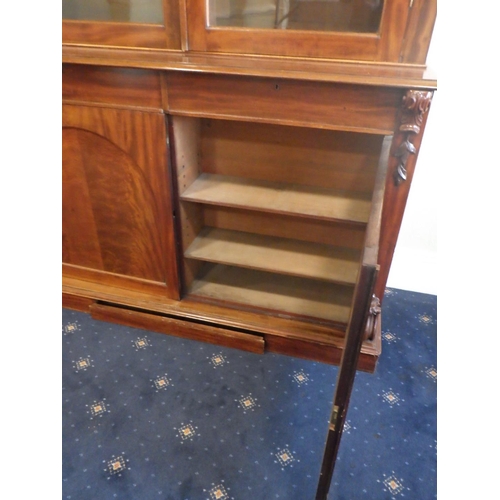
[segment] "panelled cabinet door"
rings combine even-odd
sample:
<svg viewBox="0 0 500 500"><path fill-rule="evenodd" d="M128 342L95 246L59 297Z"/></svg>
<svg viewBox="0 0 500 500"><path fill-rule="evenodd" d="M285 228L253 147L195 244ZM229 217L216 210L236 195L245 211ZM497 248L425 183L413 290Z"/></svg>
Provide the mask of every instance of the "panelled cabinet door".
<svg viewBox="0 0 500 500"><path fill-rule="evenodd" d="M168 167L165 118L162 113L135 111L102 107L63 105L63 150L63 229L62 244L65 275L93 279L105 284L124 284L141 288L163 288L165 296L178 299L178 289Z"/></svg>
<svg viewBox="0 0 500 500"><path fill-rule="evenodd" d="M188 33L190 49L200 51L266 55L397 62L401 51L409 14L410 0L221 0L187 0Z"/></svg>

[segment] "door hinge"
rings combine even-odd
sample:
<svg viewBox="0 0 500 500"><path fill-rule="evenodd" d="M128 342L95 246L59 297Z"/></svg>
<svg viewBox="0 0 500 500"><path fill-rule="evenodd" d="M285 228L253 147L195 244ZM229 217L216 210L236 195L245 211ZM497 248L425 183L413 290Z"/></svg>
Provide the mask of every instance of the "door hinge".
<svg viewBox="0 0 500 500"><path fill-rule="evenodd" d="M329 429L333 431L335 430L339 414L339 406L335 405L334 405L331 418Z"/></svg>

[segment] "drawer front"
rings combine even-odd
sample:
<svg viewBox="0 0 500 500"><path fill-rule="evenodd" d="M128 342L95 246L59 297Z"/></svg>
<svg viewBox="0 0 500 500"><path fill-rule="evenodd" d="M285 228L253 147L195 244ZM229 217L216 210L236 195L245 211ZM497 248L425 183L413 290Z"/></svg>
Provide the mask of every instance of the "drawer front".
<svg viewBox="0 0 500 500"><path fill-rule="evenodd" d="M183 73L167 73L169 112L173 114L219 118L249 120L341 130L347 130L381 134L391 134L394 129L397 109L402 97L402 89L380 88L358 85L336 84L321 82L310 82L280 79Z"/></svg>
<svg viewBox="0 0 500 500"><path fill-rule="evenodd" d="M63 100L68 101L110 105L114 105L122 107L144 108L154 110L162 110L162 96L159 72L138 69L89 66L65 64L62 71L62 88Z"/></svg>

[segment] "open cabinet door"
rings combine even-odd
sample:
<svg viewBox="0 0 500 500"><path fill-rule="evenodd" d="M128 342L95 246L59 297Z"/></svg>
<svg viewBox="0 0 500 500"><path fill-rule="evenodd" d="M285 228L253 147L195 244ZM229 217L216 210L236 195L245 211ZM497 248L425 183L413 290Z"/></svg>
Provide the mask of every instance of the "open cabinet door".
<svg viewBox="0 0 500 500"><path fill-rule="evenodd" d="M378 253L381 223L381 219L389 152L392 137L386 137L383 144L372 202L372 207L367 229L359 276L355 289L342 357L338 372L332 413L329 426L320 477L315 500L326 500L332 478L353 385L357 369L359 356L363 339L370 313L375 285L379 268L378 263Z"/></svg>

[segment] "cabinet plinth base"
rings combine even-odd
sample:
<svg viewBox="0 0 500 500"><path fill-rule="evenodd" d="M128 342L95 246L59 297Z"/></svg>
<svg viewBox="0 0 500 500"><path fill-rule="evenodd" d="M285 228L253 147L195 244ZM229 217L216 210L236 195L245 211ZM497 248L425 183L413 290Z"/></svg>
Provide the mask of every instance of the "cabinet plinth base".
<svg viewBox="0 0 500 500"><path fill-rule="evenodd" d="M222 308L206 306L205 314L195 314L184 301L170 301L166 298L162 309L150 299L150 303L137 293L135 299L130 297L130 293L118 288L102 287L92 283L76 280L71 280L71 285L63 285L63 307L89 313L96 319L214 344L259 353L271 352L336 365L340 363L344 346L344 338L340 336L319 333L309 324L298 321L275 319L275 330L261 328L255 317L253 323L234 322L230 324L223 316L216 316L214 311L220 312ZM357 369L370 373L374 372L381 350L380 314L375 322L371 339L363 342ZM252 313L241 313L244 319L252 317ZM295 327L288 334L284 328L289 325ZM304 332L300 338L299 333L301 325ZM313 330L308 336L307 328ZM256 315L264 322L262 315ZM319 327L316 330L327 330ZM230 311L228 316L235 313Z"/></svg>

